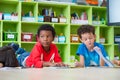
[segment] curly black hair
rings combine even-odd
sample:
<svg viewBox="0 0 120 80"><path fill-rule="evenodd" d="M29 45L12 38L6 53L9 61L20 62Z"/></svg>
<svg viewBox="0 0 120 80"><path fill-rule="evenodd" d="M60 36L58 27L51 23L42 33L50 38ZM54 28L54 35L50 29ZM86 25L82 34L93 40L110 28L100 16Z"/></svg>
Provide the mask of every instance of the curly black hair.
<svg viewBox="0 0 120 80"><path fill-rule="evenodd" d="M87 33L91 33L95 34L95 31L94 26L90 25L82 25L78 28L77 33L81 39L81 34Z"/></svg>
<svg viewBox="0 0 120 80"><path fill-rule="evenodd" d="M38 29L37 34L38 38L40 34L40 31L44 30L51 31L54 39L54 36L55 38L56 33L54 28L49 24L45 24L41 25Z"/></svg>

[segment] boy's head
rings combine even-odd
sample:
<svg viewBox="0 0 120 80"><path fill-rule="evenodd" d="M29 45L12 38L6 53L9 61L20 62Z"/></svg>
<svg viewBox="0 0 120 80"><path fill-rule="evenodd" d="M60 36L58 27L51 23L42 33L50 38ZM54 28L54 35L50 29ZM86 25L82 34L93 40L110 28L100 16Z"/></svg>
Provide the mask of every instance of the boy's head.
<svg viewBox="0 0 120 80"><path fill-rule="evenodd" d="M56 34L55 30L51 25L47 24L44 24L39 27L37 32L38 40L43 46L44 47L49 47L52 41L53 41Z"/></svg>
<svg viewBox="0 0 120 80"><path fill-rule="evenodd" d="M81 39L83 37L80 35L87 33L93 33L91 34L95 35L95 31L94 26L90 25L83 25L79 27L77 31L77 33Z"/></svg>
<svg viewBox="0 0 120 80"><path fill-rule="evenodd" d="M81 42L83 42L87 47L94 46L94 43L95 39L96 39L94 26L90 25L83 25L79 27L77 31L78 36L79 35Z"/></svg>
<svg viewBox="0 0 120 80"><path fill-rule="evenodd" d="M53 36L53 38L54 38L56 34L55 30L51 25L47 24L44 24L40 26L37 32L38 38L39 36L41 31L43 30L47 31L51 31Z"/></svg>

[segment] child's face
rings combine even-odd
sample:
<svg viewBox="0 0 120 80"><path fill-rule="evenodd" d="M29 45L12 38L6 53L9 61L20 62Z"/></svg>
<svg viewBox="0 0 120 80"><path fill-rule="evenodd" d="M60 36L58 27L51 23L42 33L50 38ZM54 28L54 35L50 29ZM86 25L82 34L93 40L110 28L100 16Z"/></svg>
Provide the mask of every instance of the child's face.
<svg viewBox="0 0 120 80"><path fill-rule="evenodd" d="M40 31L39 35L40 34L38 37L38 41L39 40L43 47L49 47L53 40L54 39L51 31L44 30Z"/></svg>
<svg viewBox="0 0 120 80"><path fill-rule="evenodd" d="M4 64L0 63L0 68L4 66L2 65Z"/></svg>
<svg viewBox="0 0 120 80"><path fill-rule="evenodd" d="M94 42L96 38L96 36L92 33L83 33L85 34L81 34L81 42L85 44L87 47L88 48L94 47Z"/></svg>

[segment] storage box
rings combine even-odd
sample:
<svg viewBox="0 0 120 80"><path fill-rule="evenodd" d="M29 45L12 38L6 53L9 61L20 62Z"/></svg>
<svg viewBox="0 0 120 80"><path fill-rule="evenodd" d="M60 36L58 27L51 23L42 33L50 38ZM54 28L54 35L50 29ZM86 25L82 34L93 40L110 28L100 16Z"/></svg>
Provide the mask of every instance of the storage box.
<svg viewBox="0 0 120 80"><path fill-rule="evenodd" d="M76 19L71 19L71 23L74 24L88 24L88 20L84 20Z"/></svg>
<svg viewBox="0 0 120 80"><path fill-rule="evenodd" d="M104 24L104 26L106 22L104 21L92 21L92 24L95 25L100 25Z"/></svg>
<svg viewBox="0 0 120 80"><path fill-rule="evenodd" d="M100 38L100 43L104 44L105 42L105 38Z"/></svg>
<svg viewBox="0 0 120 80"><path fill-rule="evenodd" d="M58 18L52 17L51 19L51 23L52 22L58 23Z"/></svg>
<svg viewBox="0 0 120 80"><path fill-rule="evenodd" d="M44 22L51 22L51 17L49 16L44 16Z"/></svg>
<svg viewBox="0 0 120 80"><path fill-rule="evenodd" d="M35 22L35 18L33 17L22 17L22 21L31 22Z"/></svg>
<svg viewBox="0 0 120 80"><path fill-rule="evenodd" d="M72 42L76 42L76 43L80 42L79 36L76 34L71 34L70 39L71 37L70 41Z"/></svg>
<svg viewBox="0 0 120 80"><path fill-rule="evenodd" d="M17 32L5 32L3 34L5 42L6 41L17 41Z"/></svg>
<svg viewBox="0 0 120 80"><path fill-rule="evenodd" d="M66 23L67 21L67 19L65 18L60 17L59 19L59 23Z"/></svg>
<svg viewBox="0 0 120 80"><path fill-rule="evenodd" d="M21 40L24 41L32 41L33 35L33 33L26 32L22 32L21 35Z"/></svg>
<svg viewBox="0 0 120 80"><path fill-rule="evenodd" d="M3 15L5 16L3 17L5 21L6 20L11 20L11 14L9 13L4 13Z"/></svg>
<svg viewBox="0 0 120 80"><path fill-rule="evenodd" d="M44 16L38 16L38 22L44 22Z"/></svg>
<svg viewBox="0 0 120 80"><path fill-rule="evenodd" d="M14 21L18 21L18 16L11 16L11 20Z"/></svg>
<svg viewBox="0 0 120 80"><path fill-rule="evenodd" d="M58 36L58 42L61 43L65 43L66 39L65 36Z"/></svg>
<svg viewBox="0 0 120 80"><path fill-rule="evenodd" d="M100 25L102 23L99 21L92 21L92 24L95 25Z"/></svg>
<svg viewBox="0 0 120 80"><path fill-rule="evenodd" d="M120 43L120 36L115 36L114 39L114 43Z"/></svg>

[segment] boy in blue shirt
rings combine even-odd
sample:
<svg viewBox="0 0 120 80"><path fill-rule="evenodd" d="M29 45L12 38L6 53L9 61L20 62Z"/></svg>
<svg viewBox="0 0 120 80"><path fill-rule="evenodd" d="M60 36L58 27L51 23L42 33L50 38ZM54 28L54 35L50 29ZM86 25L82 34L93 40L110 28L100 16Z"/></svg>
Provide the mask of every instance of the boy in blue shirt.
<svg viewBox="0 0 120 80"><path fill-rule="evenodd" d="M95 42L96 38L94 26L90 25L82 25L81 27L80 25L80 29L79 27L77 33L79 35L80 39L81 43L82 42L79 46L76 54L80 57L80 62L76 62L76 66L78 67L82 67L95 66L104 66L105 64L104 60L99 55L94 49L96 47L100 49L102 54L105 58L108 58L108 56L105 50L103 45L99 43Z"/></svg>

